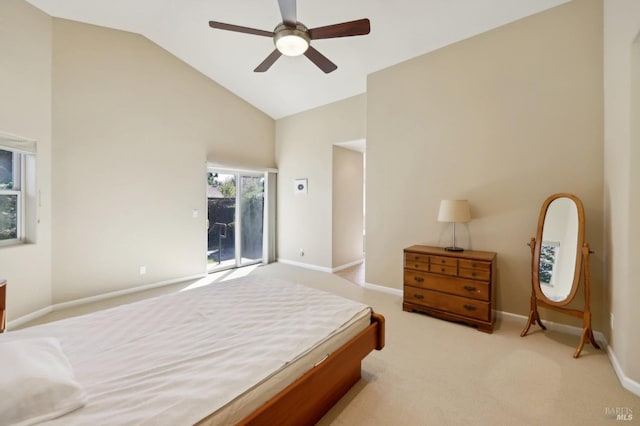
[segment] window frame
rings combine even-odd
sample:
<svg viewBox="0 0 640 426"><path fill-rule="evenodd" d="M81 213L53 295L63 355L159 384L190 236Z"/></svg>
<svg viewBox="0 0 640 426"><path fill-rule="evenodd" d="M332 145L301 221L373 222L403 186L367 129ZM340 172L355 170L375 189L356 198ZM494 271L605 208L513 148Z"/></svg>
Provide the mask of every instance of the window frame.
<svg viewBox="0 0 640 426"><path fill-rule="evenodd" d="M16 238L0 240L0 247L23 243L25 240L25 219L26 221L24 201L25 197L24 190L26 177L25 173L26 169L26 155L18 151L8 149L0 145L0 150L12 153L12 157L13 165L12 169L13 175L13 189L4 189L0 188L0 195L14 195L17 197L16 210Z"/></svg>

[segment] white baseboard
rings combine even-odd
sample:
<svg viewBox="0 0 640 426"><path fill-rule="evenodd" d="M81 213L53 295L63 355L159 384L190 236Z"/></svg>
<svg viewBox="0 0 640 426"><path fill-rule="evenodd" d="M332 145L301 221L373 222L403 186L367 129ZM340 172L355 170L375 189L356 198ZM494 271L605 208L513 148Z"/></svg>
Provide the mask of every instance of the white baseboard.
<svg viewBox="0 0 640 426"><path fill-rule="evenodd" d="M619 379L622 386L626 389L638 396L640 396L640 383L634 380L629 378L622 369L612 348L608 345L607 350L608 355L615 372Z"/></svg>
<svg viewBox="0 0 640 426"><path fill-rule="evenodd" d="M361 258L361 259L356 260L340 266L332 268L332 273L338 272L345 269L358 265L364 262L364 259Z"/></svg>
<svg viewBox="0 0 640 426"><path fill-rule="evenodd" d="M278 257L277 262L307 269L319 271L329 273L334 273L348 268L362 263L365 259L359 259L355 261L333 268L319 266L311 264L279 258Z"/></svg>
<svg viewBox="0 0 640 426"><path fill-rule="evenodd" d="M54 311L65 309L86 304L121 296L157 288L185 281L203 278L208 274L204 273L185 277L176 278L159 282L144 285L125 289L102 294L55 304L52 307Z"/></svg>
<svg viewBox="0 0 640 426"><path fill-rule="evenodd" d="M52 312L53 310L52 306L47 306L47 307L40 309L36 311L13 320L7 322L7 331L10 331L12 328L17 327L41 317Z"/></svg>
<svg viewBox="0 0 640 426"><path fill-rule="evenodd" d="M302 263L279 258L278 262L285 264L328 273L333 273L361 263L365 260L364 259L356 261L350 263L333 269L324 267L320 267L315 265ZM403 296L403 290L369 283L365 283L361 286L368 289L398 296Z"/></svg>
<svg viewBox="0 0 640 426"><path fill-rule="evenodd" d="M322 272L331 273L332 273L332 269L327 267L323 267L311 264L294 261L289 260L285 259L279 258L278 257L277 262L303 268Z"/></svg>
<svg viewBox="0 0 640 426"><path fill-rule="evenodd" d="M11 321L8 321L7 326L8 329L22 325L52 312L108 299L116 297L130 294L174 284L185 281L197 279L205 277L208 274L197 274L190 276L182 277L163 281L144 285L102 294L60 303L49 306Z"/></svg>
<svg viewBox="0 0 640 426"><path fill-rule="evenodd" d="M380 292L393 295L402 297L403 295L403 290L374 284L366 283L365 283L361 286L364 288Z"/></svg>

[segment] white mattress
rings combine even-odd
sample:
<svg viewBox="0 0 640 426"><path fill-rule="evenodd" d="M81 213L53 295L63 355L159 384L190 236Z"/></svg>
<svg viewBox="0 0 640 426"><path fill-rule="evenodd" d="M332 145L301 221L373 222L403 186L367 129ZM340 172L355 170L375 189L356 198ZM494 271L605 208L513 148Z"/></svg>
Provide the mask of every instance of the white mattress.
<svg viewBox="0 0 640 426"><path fill-rule="evenodd" d="M275 394L273 386L259 385L272 376L284 387L282 368L293 364L296 369L307 368L333 349L327 342L334 335L340 341L347 341L346 328L353 335L368 326L370 307L335 295L277 279L249 276L179 293L5 334L3 338L15 339L30 336L52 336L58 338L72 366L77 380L88 394L88 404L79 410L47 423L52 425L121 424L177 425L194 424L220 408L219 415L210 418L212 424L239 420L255 409L256 402L246 397L249 391L265 389Z"/></svg>

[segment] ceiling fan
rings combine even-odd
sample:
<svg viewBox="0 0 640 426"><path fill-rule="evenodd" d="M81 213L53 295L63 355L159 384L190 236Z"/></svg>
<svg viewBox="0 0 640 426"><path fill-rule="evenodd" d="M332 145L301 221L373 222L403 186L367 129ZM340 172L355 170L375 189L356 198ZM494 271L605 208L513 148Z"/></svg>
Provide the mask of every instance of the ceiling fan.
<svg viewBox="0 0 640 426"><path fill-rule="evenodd" d="M292 56L298 56L303 54L324 72L329 73L337 69L337 66L317 50L310 45L311 40L365 35L370 33L370 23L369 19L363 19L310 29L301 23L297 21L296 0L278 0L283 22L277 25L273 31L267 31L212 21L208 25L213 28L268 37L272 37L276 48L262 63L255 68L253 72L266 72L281 55Z"/></svg>

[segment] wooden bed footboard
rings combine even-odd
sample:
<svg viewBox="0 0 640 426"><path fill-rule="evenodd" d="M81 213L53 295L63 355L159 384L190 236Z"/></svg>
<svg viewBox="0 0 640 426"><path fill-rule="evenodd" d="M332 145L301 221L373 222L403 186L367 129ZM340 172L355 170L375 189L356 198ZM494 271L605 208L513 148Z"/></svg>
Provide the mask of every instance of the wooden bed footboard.
<svg viewBox="0 0 640 426"><path fill-rule="evenodd" d="M383 316L372 312L370 325L323 361L290 385L238 424L245 425L311 425L317 422L361 377L361 360L374 349L381 350L385 343L385 320Z"/></svg>

